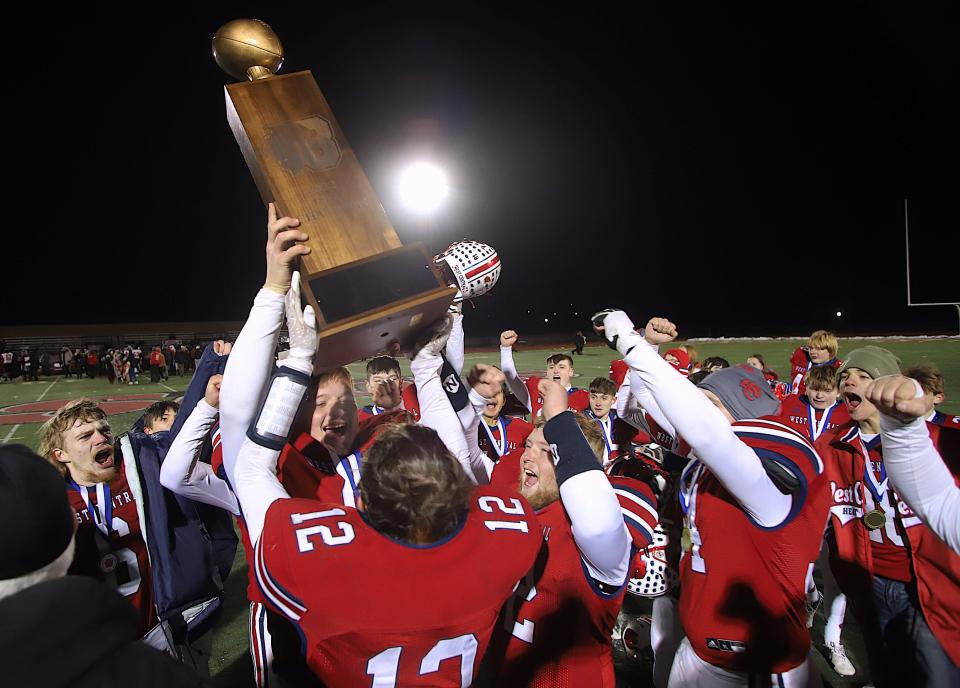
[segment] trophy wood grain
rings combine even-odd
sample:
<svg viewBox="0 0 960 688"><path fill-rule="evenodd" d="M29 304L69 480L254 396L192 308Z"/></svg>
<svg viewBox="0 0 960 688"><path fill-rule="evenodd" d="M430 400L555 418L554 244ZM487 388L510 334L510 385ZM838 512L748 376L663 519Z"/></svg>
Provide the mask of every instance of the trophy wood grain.
<svg viewBox="0 0 960 688"><path fill-rule="evenodd" d="M420 331L445 315L456 292L455 287L442 287L336 323L320 331L315 369L322 370L347 364L385 350L390 342L396 340L405 346L410 345Z"/></svg>
<svg viewBox="0 0 960 688"><path fill-rule="evenodd" d="M228 120L264 202L275 202L281 214L298 218L303 231L307 233L311 254L303 258L303 267L308 273L315 273L399 247L401 242L311 73L304 71L249 82L231 84L224 87Z"/></svg>

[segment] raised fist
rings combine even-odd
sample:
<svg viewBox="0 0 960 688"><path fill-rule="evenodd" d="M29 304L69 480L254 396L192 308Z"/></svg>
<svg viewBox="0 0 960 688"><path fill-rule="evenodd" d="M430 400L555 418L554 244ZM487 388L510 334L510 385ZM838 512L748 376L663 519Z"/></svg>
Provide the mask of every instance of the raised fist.
<svg viewBox="0 0 960 688"><path fill-rule="evenodd" d="M513 347L518 339L518 335L516 331L512 330L507 330L502 332L500 336L500 343L501 347Z"/></svg>
<svg viewBox="0 0 960 688"><path fill-rule="evenodd" d="M492 399L501 391L505 383L506 379L502 371L495 366L483 364L476 364L470 371L467 378L468 384L481 396L487 399Z"/></svg>
<svg viewBox="0 0 960 688"><path fill-rule="evenodd" d="M865 398L873 404L882 414L907 422L919 417L928 417L932 412L934 405L933 395L925 392L916 380L900 375L891 375L882 377L870 382L865 391Z"/></svg>
<svg viewBox="0 0 960 688"><path fill-rule="evenodd" d="M568 406L568 393L559 383L547 379L541 378L538 383L538 393L543 401L542 406L542 410L543 418L548 421L555 416L567 410Z"/></svg>
<svg viewBox="0 0 960 688"><path fill-rule="evenodd" d="M204 396L205 401L211 406L215 408L219 408L219 403L220 389L223 378L222 374L217 374L210 377L207 384Z"/></svg>
<svg viewBox="0 0 960 688"><path fill-rule="evenodd" d="M677 330L675 325L670 321L664 318L653 317L649 320L644 331L644 337L651 345L656 346L673 341L677 336Z"/></svg>

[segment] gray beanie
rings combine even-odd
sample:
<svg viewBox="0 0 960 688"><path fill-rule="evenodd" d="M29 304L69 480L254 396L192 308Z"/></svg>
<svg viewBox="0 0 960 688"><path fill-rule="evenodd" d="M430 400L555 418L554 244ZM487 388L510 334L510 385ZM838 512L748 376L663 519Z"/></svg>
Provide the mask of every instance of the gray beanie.
<svg viewBox="0 0 960 688"><path fill-rule="evenodd" d="M849 353L839 369L838 374L850 368L855 368L865 371L874 379L900 373L900 359L889 351L880 347L870 345L853 350Z"/></svg>
<svg viewBox="0 0 960 688"><path fill-rule="evenodd" d="M744 364L715 371L706 377L698 386L715 394L734 418L737 421L775 414L779 406L779 401L773 393L762 372L748 365Z"/></svg>

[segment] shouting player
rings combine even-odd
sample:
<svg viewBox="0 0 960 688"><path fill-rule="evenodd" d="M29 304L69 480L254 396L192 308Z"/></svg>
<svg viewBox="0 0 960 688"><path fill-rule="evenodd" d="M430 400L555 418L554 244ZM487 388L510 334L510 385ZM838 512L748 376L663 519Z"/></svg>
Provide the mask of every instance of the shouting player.
<svg viewBox="0 0 960 688"><path fill-rule="evenodd" d="M531 375L525 382L519 377L513 358L513 347L518 339L518 334L512 330L505 330L500 336L501 352L501 367L506 377L508 388L531 414L531 422L540 415L542 403L538 390L540 377ZM569 393L568 406L573 410L581 412L589 406L589 395L587 391L572 386L571 381L575 374L573 359L568 354L553 354L546 359L546 369L544 378L560 384Z"/></svg>
<svg viewBox="0 0 960 688"><path fill-rule="evenodd" d="M826 490L822 489L823 465L812 445L801 435L767 415L776 411L777 402L760 372L746 365L718 371L706 377L699 392L657 355L655 346L675 339L676 326L661 318L650 319L642 337L623 311L604 311L595 316L594 323L637 373L671 424L691 447L693 459L684 470L679 488L684 519L680 614L686 636L674 660L669 686L710 685L746 686L779 673L778 681L804 686L811 671L808 658L810 644L804 604L808 565L816 559L827 517Z"/></svg>
<svg viewBox="0 0 960 688"><path fill-rule="evenodd" d="M607 479L600 462L606 445L595 423L567 409L568 396L560 385L549 380L539 380L538 394L543 400L543 412L521 455L511 455L496 466L494 482L501 484L511 480L536 511L544 530L547 545L530 577L518 589L508 608L495 649L506 642L504 659L490 658L498 665L496 686L615 686L610 635L621 606L626 582L633 568L634 551L631 539L641 548L651 543L657 518L654 495L644 483L624 478Z"/></svg>
<svg viewBox="0 0 960 688"><path fill-rule="evenodd" d="M954 432L931 423L911 422L908 429L895 430L895 424L883 415L867 396L872 384L887 376L899 375L899 360L890 352L874 345L853 350L840 368L840 393L852 421L833 432L828 448L832 455L826 461L830 473L832 498L831 565L863 632L872 674L876 686L914 685L927 687L960 684L960 558L920 520L898 493L896 485L887 476L884 455L892 441L894 451L911 453L932 442L948 465L957 466ZM911 432L920 432L920 439L910 439ZM881 423L889 423L887 432Z"/></svg>

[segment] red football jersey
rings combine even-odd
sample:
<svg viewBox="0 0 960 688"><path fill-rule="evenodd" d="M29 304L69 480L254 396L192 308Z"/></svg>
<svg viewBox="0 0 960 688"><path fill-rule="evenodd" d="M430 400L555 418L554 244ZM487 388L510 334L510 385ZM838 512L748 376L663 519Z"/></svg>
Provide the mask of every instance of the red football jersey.
<svg viewBox="0 0 960 688"><path fill-rule="evenodd" d="M602 590L590 576L582 561L563 503L559 500L536 513L544 530L546 548L538 559L536 567L520 586L506 608L503 626L497 630L489 656L498 667L496 685L548 687L557 686L615 686L610 634L621 607L626 582L616 590ZM628 578L643 574L637 571L639 559L635 552L651 544L657 520L656 501L651 489L644 483L629 478L611 477L612 483L634 544ZM494 472L501 471L498 481L508 484L505 474L519 475L519 453L515 452L500 462ZM515 476L511 484L517 489L518 481Z"/></svg>
<svg viewBox="0 0 960 688"><path fill-rule="evenodd" d="M960 416L956 415L948 415L936 410L928 419L928 422L945 427L960 429Z"/></svg>
<svg viewBox="0 0 960 688"><path fill-rule="evenodd" d="M793 394L804 394L805 390L804 377L806 373L813 365L806 347L798 347L794 352L790 360L791 371L790 375L791 389ZM842 360L835 358L823 363L817 365L832 365L837 368L842 364Z"/></svg>
<svg viewBox="0 0 960 688"><path fill-rule="evenodd" d="M774 461L794 475L802 487L794 496L793 508L783 524L772 528L762 527L752 520L704 463L693 460L684 470L679 490L686 509L684 523L689 530L693 547L680 558L681 587L680 612L686 635L699 658L727 670L780 673L800 665L807 656L810 645L804 604L807 567L817 559L828 514L828 495L822 462L808 439L773 418L742 421L732 426L738 437L764 461Z"/></svg>
<svg viewBox="0 0 960 688"><path fill-rule="evenodd" d="M527 503L512 492L487 488L477 488L470 499L470 509L459 529L439 542L421 547L393 540L370 527L356 509L305 499L277 499L267 512L262 535L255 549L256 576L270 607L298 624L304 639L304 649L310 669L329 686L470 686L484 656L502 605L531 568L543 543L541 526Z"/></svg>
<svg viewBox="0 0 960 688"><path fill-rule="evenodd" d="M143 539L136 501L125 476L125 467L122 463L118 476L111 482L88 487L68 484L67 492L78 526L75 538L75 555L68 574L89 576L105 582L130 601L137 610L140 622L140 633L145 634L158 622L153 597L151 570L146 545Z"/></svg>
<svg viewBox="0 0 960 688"><path fill-rule="evenodd" d="M525 381L531 403L531 422L541 415L542 403L542 399L539 394L538 385L541 378L537 376L532 376ZM582 412L589 407L589 390L572 387L568 391L568 408L575 411Z"/></svg>
<svg viewBox="0 0 960 688"><path fill-rule="evenodd" d="M358 409L358 418L362 422L372 417L387 413L401 410L405 410L412 416L413 422L420 422L420 410L416 387L414 384L408 384L401 392L401 406L397 408L386 410L371 404Z"/></svg>
<svg viewBox="0 0 960 688"><path fill-rule="evenodd" d="M346 456L337 458L335 463L325 446L307 433L303 433L292 442L285 445L278 460L278 477L287 492L293 497L312 498L327 502L334 502L350 506L355 506L363 452L372 444L379 430L391 424L404 421L409 417L403 410L371 416L360 423L354 444L355 450ZM248 565L248 599L253 602L264 603L255 581L252 560L253 549L243 518L239 516L236 521L241 536ZM213 452L211 458L211 466L220 477L226 479L222 465L222 447L218 425L213 435ZM331 466L335 472L328 472Z"/></svg>
<svg viewBox="0 0 960 688"><path fill-rule="evenodd" d="M482 418L478 432L478 446L494 462L499 461L501 455L508 453L519 448L523 448L525 441L533 429L533 425L523 419L502 415L498 419L497 425L488 426Z"/></svg>
<svg viewBox="0 0 960 688"><path fill-rule="evenodd" d="M838 400L832 407L824 410L819 410L810 405L805 395L791 394L783 399L776 415L780 421L802 434L814 444L822 436L828 434L847 423L850 419L846 406Z"/></svg>
<svg viewBox="0 0 960 688"><path fill-rule="evenodd" d="M616 384L618 388L622 385L629 371L629 366L624 359L616 359L611 362L608 373L608 377Z"/></svg>
<svg viewBox="0 0 960 688"><path fill-rule="evenodd" d="M831 567L843 592L850 597L858 597L869 603L872 574L913 582L924 617L937 639L955 664L960 662L960 556L954 552L923 523L899 496L880 470L883 460L879 436L867 440L860 433L856 423L852 422L837 430L825 445L818 443L830 476L829 489L834 539L831 554ZM960 432L928 422L927 427L931 440L960 487ZM885 523L873 531L866 527L863 516L879 507L885 513ZM881 496L878 504L875 492Z"/></svg>

